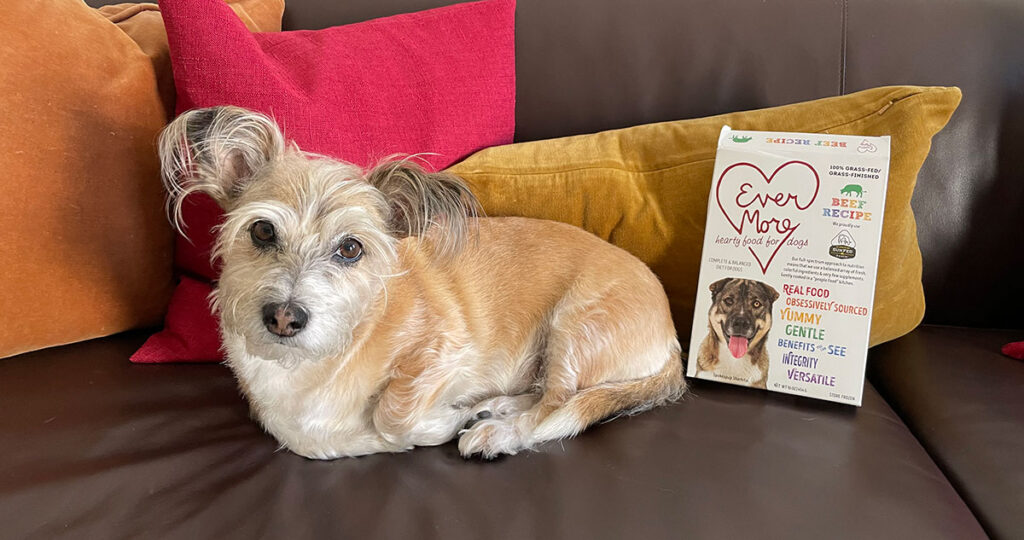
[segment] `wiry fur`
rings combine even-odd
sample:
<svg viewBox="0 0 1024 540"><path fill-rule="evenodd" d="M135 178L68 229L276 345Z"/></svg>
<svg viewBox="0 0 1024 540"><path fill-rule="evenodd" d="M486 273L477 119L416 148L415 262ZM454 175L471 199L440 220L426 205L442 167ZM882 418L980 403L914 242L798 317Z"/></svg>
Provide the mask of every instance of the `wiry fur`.
<svg viewBox="0 0 1024 540"><path fill-rule="evenodd" d="M229 363L261 424L286 447L309 458L329 458L405 450L417 445L439 445L457 436L464 456L512 454L544 441L575 435L591 423L617 413L634 412L675 400L684 390L679 348L663 288L648 268L629 254L569 225L517 218L476 218L478 203L463 182L452 175L428 172L407 162L387 162L370 170L304 153L287 144L271 119L238 108L213 108L186 113L168 127L160 144L173 215L180 215L180 198L196 190L208 193L227 210L213 253L224 262L215 297ZM308 325L292 338L268 333L260 316L262 305L282 302L302 305L309 313ZM249 236L253 222L269 221L278 235L272 248L257 248ZM331 255L349 237L362 243L363 255L356 263L340 262Z"/></svg>
<svg viewBox="0 0 1024 540"><path fill-rule="evenodd" d="M388 219L394 225L392 233L398 237L423 236L433 229L441 233L434 239L435 256L442 259L449 259L463 249L470 238L475 219L480 213L479 204L464 182L453 175L444 172L428 173L419 165L408 159L397 160L388 158L368 173L367 182L379 190L387 201L390 212Z"/></svg>
<svg viewBox="0 0 1024 540"><path fill-rule="evenodd" d="M217 107L187 111L164 129L158 142L163 182L168 193L168 209L171 220L180 233L184 234L180 208L186 196L195 191L204 191L223 206L227 205L251 176L268 162L284 154L285 148L284 139L274 121L264 115L236 107ZM189 181L195 178L204 178L210 181L200 182Z"/></svg>

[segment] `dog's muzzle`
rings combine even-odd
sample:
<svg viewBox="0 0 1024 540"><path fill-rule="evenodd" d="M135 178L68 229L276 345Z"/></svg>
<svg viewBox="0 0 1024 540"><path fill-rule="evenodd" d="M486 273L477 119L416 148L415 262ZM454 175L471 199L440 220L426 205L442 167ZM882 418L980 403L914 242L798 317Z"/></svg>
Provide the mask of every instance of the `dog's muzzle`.
<svg viewBox="0 0 1024 540"><path fill-rule="evenodd" d="M728 347L731 353L734 358L741 358L746 354L749 346L749 341L753 337L755 328L753 321L748 318L742 317L728 320L723 326L723 332L728 341Z"/></svg>

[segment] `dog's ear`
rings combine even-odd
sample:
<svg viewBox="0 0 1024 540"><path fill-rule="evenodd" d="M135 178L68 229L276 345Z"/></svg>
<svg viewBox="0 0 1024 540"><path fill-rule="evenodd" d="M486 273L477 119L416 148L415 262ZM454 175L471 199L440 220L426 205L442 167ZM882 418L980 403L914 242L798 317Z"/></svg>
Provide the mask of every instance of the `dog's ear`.
<svg viewBox="0 0 1024 540"><path fill-rule="evenodd" d="M724 278L712 283L709 287L712 294L712 300L714 300L722 290L733 278Z"/></svg>
<svg viewBox="0 0 1024 540"><path fill-rule="evenodd" d="M762 282L758 282L763 289L765 293L769 298L772 303L778 299L779 293L774 288L767 284Z"/></svg>
<svg viewBox="0 0 1024 540"><path fill-rule="evenodd" d="M285 152L285 140L276 123L265 115L237 107L222 106L187 111L179 116L164 129L158 140L162 177L169 196L169 210L175 226L181 229L181 205L186 195L197 191L207 193L225 210L229 209L241 191L261 169Z"/></svg>
<svg viewBox="0 0 1024 540"><path fill-rule="evenodd" d="M380 191L388 205L387 217L392 234L400 238L410 236L429 236L433 240L434 254L440 258L449 258L462 250L472 233L476 218L480 213L479 202L463 180L451 174L442 172L428 172L418 165L408 160L386 161L367 173L367 182Z"/></svg>

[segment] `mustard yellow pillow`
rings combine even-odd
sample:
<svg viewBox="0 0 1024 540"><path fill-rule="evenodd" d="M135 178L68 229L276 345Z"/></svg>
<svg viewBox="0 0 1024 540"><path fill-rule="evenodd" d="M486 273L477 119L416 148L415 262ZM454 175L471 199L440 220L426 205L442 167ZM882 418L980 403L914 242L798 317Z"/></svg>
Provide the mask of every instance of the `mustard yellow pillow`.
<svg viewBox="0 0 1024 540"><path fill-rule="evenodd" d="M958 88L900 86L877 88L849 95L784 106L697 119L652 124L592 134L488 148L449 169L469 181L489 216L515 215L554 220L577 225L627 250L646 262L663 281L680 335L688 335L692 320L707 206L718 135L723 124L738 129L892 136L892 153L870 342L872 346L906 334L919 324L926 308L921 280L922 263L910 201L919 170L928 153L932 137L947 123L962 97Z"/></svg>

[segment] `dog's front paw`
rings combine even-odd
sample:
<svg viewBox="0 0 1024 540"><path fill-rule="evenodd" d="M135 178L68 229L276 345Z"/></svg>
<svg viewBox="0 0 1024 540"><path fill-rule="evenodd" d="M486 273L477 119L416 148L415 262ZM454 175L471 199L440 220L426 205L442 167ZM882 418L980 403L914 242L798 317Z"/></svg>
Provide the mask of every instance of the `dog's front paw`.
<svg viewBox="0 0 1024 540"><path fill-rule="evenodd" d="M462 456L467 458L478 455L485 459L492 459L501 454L513 455L527 447L518 429L513 422L494 419L477 420L471 428L462 431L459 441L459 450Z"/></svg>
<svg viewBox="0 0 1024 540"><path fill-rule="evenodd" d="M480 402L470 410L470 418L464 429L470 429L478 422L489 419L502 420L514 417L528 410L539 400L539 396L535 394L524 394L515 396L505 395L497 396Z"/></svg>
<svg viewBox="0 0 1024 540"><path fill-rule="evenodd" d="M321 448L292 448L288 447L287 449L295 454L310 460L332 460L341 457L340 454Z"/></svg>

